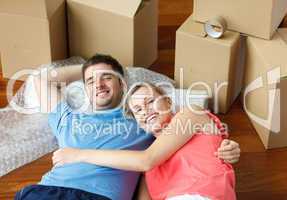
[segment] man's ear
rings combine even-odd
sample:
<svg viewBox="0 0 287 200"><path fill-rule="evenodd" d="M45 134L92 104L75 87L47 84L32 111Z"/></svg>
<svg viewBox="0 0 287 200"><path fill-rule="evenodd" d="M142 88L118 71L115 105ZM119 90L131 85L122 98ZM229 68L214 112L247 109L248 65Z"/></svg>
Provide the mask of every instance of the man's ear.
<svg viewBox="0 0 287 200"><path fill-rule="evenodd" d="M118 78L120 86L123 86L124 85L121 78Z"/></svg>
<svg viewBox="0 0 287 200"><path fill-rule="evenodd" d="M122 86L122 93L125 94L123 93L127 92L127 88L128 90L127 85L128 84L122 82L126 80L119 78L119 83L121 88Z"/></svg>

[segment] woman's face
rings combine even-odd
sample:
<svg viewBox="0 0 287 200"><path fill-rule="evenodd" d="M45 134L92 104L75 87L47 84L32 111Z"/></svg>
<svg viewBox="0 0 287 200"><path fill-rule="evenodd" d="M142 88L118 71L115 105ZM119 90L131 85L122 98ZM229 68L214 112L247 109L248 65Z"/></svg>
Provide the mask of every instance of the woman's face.
<svg viewBox="0 0 287 200"><path fill-rule="evenodd" d="M148 132L151 132L156 135L170 120L172 116L171 107L171 103L169 98L161 95L151 87L146 86L142 86L133 93L129 99L128 105L134 116L137 121L144 130Z"/></svg>

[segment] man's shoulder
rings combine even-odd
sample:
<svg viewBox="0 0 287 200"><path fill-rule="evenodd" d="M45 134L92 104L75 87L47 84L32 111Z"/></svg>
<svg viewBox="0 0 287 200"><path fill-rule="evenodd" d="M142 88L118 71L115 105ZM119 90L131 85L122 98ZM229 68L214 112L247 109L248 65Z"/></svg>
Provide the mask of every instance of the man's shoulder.
<svg viewBox="0 0 287 200"><path fill-rule="evenodd" d="M55 133L58 132L58 128L63 125L67 125L68 120L67 120L70 115L72 112L72 111L68 104L64 101L63 101L59 103L58 104L48 115L48 121L50 126Z"/></svg>
<svg viewBox="0 0 287 200"><path fill-rule="evenodd" d="M52 111L48 114L58 114L66 112L71 112L72 110L68 103L66 101L62 101L58 103L53 110L50 110Z"/></svg>

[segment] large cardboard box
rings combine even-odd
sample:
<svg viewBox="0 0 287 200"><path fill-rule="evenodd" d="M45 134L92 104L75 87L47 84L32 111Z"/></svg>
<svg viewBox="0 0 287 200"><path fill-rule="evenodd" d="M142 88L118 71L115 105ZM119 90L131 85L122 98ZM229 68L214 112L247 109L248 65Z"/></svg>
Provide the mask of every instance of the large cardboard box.
<svg viewBox="0 0 287 200"><path fill-rule="evenodd" d="M193 89L207 89L199 82L203 82L212 92L213 97L210 101L210 108L215 112L226 113L240 92L243 84L244 62L244 37L240 36L240 34L235 32L227 31L222 38L218 39L207 37L203 29L203 24L195 22L191 15L176 32L176 47L175 70L175 78L178 87L188 88L193 84L200 84Z"/></svg>
<svg viewBox="0 0 287 200"><path fill-rule="evenodd" d="M90 57L97 53L109 54L119 60L122 65L127 66L140 66L144 67L149 66L154 62L157 57L158 33L158 0L104 0L68 0L68 14L69 28L70 54L82 56L86 58Z"/></svg>
<svg viewBox="0 0 287 200"><path fill-rule="evenodd" d="M27 1L19 0L7 0L3 1L0 1L0 25L1 29L0 34L0 47L3 76L9 78L16 72L25 68L32 68L51 61L66 58L67 54L66 22L65 5L65 0L31 0Z"/></svg>
<svg viewBox="0 0 287 200"><path fill-rule="evenodd" d="M260 137L266 149L268 149L287 146L287 125L286 121L287 117L287 68L287 28L283 29L278 29L272 40L269 41L257 38L248 37L247 42L247 55L246 62L245 85L245 89L243 94L244 104L244 108L258 134Z"/></svg>
<svg viewBox="0 0 287 200"><path fill-rule="evenodd" d="M225 18L228 24L229 29L250 35L266 39L270 39L280 24L280 23L287 12L287 0L194 0L194 17L196 21L204 22L216 16L221 16Z"/></svg>

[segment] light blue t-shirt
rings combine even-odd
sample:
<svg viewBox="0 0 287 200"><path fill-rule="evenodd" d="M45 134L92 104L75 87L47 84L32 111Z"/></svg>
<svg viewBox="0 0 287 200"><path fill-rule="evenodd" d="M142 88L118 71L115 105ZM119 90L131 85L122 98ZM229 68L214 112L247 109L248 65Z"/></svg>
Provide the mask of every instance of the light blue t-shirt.
<svg viewBox="0 0 287 200"><path fill-rule="evenodd" d="M140 129L135 120L125 118L121 108L98 112L92 114L84 114L74 113L67 103L63 102L57 106L56 111L49 114L49 124L58 141L59 148L68 147L86 149L117 149L144 150L152 143L154 139L152 135L147 133ZM80 189L85 191L102 195L110 198L113 200L128 200L132 198L140 173L136 172L126 171L109 168L86 163L73 163L58 167L54 167L42 177L40 184L45 185L65 187Z"/></svg>

